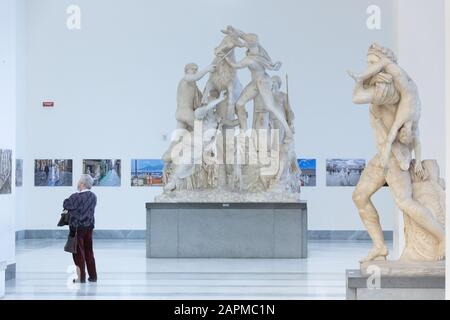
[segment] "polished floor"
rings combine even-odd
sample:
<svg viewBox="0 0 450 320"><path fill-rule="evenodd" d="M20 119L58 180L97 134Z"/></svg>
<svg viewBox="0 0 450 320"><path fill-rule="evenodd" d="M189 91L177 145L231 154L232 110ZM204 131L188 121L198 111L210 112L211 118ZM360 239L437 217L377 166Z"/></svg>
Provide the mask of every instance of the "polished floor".
<svg viewBox="0 0 450 320"><path fill-rule="evenodd" d="M15 280L7 281L5 299L345 299L345 270L358 268L358 259L366 254L370 248L370 241L309 241L309 259L145 259L145 242L140 240L97 240L94 244L99 280L96 284L89 283L75 286L71 283L73 266L71 255L63 251L64 240L23 240L17 242L17 276Z"/></svg>

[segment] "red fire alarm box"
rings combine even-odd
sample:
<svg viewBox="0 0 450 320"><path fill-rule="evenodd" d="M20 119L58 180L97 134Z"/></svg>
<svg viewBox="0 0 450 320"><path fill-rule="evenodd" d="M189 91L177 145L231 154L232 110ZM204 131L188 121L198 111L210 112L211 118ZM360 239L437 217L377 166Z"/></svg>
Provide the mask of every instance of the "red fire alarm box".
<svg viewBox="0 0 450 320"><path fill-rule="evenodd" d="M54 102L52 101L44 101L42 105L43 105L44 108L50 108L54 107Z"/></svg>

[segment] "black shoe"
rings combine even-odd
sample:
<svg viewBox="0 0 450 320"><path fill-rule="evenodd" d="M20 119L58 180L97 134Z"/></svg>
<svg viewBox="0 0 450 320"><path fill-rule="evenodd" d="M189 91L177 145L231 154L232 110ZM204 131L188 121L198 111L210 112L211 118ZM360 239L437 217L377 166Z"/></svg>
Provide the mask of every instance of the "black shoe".
<svg viewBox="0 0 450 320"><path fill-rule="evenodd" d="M75 279L73 279L73 283L86 283L86 280L80 280L82 281Z"/></svg>
<svg viewBox="0 0 450 320"><path fill-rule="evenodd" d="M97 282L97 279L89 278L88 279L89 282L93 282L93 283Z"/></svg>

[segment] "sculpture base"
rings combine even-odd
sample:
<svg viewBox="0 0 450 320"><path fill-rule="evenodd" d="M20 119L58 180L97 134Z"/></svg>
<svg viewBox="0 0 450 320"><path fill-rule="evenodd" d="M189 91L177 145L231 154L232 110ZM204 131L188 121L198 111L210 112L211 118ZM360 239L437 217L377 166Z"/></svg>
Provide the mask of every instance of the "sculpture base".
<svg viewBox="0 0 450 320"><path fill-rule="evenodd" d="M361 264L361 270L347 270L346 274L347 290L347 300L441 300L445 299L445 261L433 262L416 262L394 261L373 261ZM371 268L369 269L370 266L376 266Z"/></svg>
<svg viewBox="0 0 450 320"><path fill-rule="evenodd" d="M445 277L445 261L427 262L398 261L397 261L373 261L362 263L360 266L360 271L363 276L368 276L374 273L366 270L371 266L376 266L379 270L382 276L432 276Z"/></svg>
<svg viewBox="0 0 450 320"><path fill-rule="evenodd" d="M147 258L307 258L307 206L305 201L295 203L147 203Z"/></svg>
<svg viewBox="0 0 450 320"><path fill-rule="evenodd" d="M155 202L162 203L178 203L183 202L206 203L248 203L246 202L271 203L277 202L284 203L288 202L291 203L300 201L300 193L278 192L257 192L253 193L249 192L236 192L220 189L216 189L200 190L187 191L189 190L180 191L166 192L156 197L155 198Z"/></svg>

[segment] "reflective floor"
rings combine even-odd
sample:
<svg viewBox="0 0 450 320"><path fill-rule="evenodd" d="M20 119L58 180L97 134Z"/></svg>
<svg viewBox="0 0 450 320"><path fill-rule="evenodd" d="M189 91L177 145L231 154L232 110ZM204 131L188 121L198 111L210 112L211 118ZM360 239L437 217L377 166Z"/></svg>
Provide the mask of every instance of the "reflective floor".
<svg viewBox="0 0 450 320"><path fill-rule="evenodd" d="M145 258L145 240L95 240L94 245L98 274L98 283L90 283L74 286L71 281L73 274L73 265L71 255L63 251L64 240L23 240L17 242L17 279L6 282L6 299L238 299L345 299L345 270L358 268L358 259L364 256L370 248L370 241L309 241L309 259L150 259Z"/></svg>

